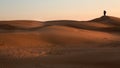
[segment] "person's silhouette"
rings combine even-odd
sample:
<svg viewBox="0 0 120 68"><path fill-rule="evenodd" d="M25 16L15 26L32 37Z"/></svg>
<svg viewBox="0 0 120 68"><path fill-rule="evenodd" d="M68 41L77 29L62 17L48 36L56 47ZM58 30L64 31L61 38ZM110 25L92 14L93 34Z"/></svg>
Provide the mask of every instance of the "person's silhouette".
<svg viewBox="0 0 120 68"><path fill-rule="evenodd" d="M104 11L104 16L106 16L106 12L107 13L105 9Z"/></svg>

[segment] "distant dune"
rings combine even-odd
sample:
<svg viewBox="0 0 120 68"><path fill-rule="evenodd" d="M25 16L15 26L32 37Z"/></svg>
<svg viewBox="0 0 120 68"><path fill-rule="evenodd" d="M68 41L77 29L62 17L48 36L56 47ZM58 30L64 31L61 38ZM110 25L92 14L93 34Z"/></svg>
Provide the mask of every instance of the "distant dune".
<svg viewBox="0 0 120 68"><path fill-rule="evenodd" d="M120 26L120 18L109 16L102 16L102 17L91 20L91 22L98 22L111 25L114 26Z"/></svg>
<svg viewBox="0 0 120 68"><path fill-rule="evenodd" d="M53 25L59 25L72 27L82 29L93 30L102 31L106 31L107 33L107 31L111 32L115 32L113 31L118 32L120 31L119 25L120 26L119 22L120 24L120 18L109 16L103 16L99 18L98 18L88 21L80 21L66 20L60 20L56 21L58 20L54 21L50 21L44 22L47 24L44 24L48 26Z"/></svg>
<svg viewBox="0 0 120 68"><path fill-rule="evenodd" d="M0 21L0 25L4 24L13 26L17 27L26 28L30 28L43 26L42 22L38 21L26 20L15 20L11 21Z"/></svg>
<svg viewBox="0 0 120 68"><path fill-rule="evenodd" d="M120 28L119 25L120 27L120 19L116 17L108 16L103 16L99 18L98 18L88 21L81 21L67 20L61 20L49 21L43 22L37 21L25 20L21 20L7 21L0 21L0 25L5 27L3 28L4 27L0 27L0 29L5 29L10 28L8 29L14 30L18 29L18 30L22 29L22 30L26 29L31 30L38 30L45 27L50 26L56 25L61 26L65 26L75 28L90 30L100 31L104 31L108 32L106 31L113 32L119 32Z"/></svg>

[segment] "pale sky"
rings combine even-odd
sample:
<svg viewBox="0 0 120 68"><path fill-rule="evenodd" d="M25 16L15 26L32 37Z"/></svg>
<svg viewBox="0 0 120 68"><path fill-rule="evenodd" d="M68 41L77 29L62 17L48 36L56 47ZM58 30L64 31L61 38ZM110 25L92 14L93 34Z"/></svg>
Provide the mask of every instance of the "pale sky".
<svg viewBox="0 0 120 68"><path fill-rule="evenodd" d="M0 20L37 20L41 21L52 20L88 20L98 17L102 16L102 14L103 10L107 10L108 14L108 15L118 17L120 17L120 0L0 0Z"/></svg>

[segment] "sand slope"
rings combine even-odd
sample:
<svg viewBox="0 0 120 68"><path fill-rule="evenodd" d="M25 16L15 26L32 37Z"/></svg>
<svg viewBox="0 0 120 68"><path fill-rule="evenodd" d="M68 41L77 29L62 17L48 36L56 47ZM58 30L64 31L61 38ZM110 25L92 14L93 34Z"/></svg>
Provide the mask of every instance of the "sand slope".
<svg viewBox="0 0 120 68"><path fill-rule="evenodd" d="M1 42L2 40L1 45L3 44L4 46L5 44L9 46L10 45L14 45L14 44L18 46L32 46L30 45L34 46L38 45L38 46L47 44L49 43L53 45L72 45L76 46L74 45L84 46L89 43L93 45L94 44L100 44L98 45L110 43L114 41L118 40L118 36L115 36L115 35L103 32L95 31L86 30L73 28L69 27L61 26L48 26L50 27L41 28L40 30L29 32L28 31L26 32L27 31L19 32L3 33L0 34L0 40ZM89 46L91 45L86 45Z"/></svg>

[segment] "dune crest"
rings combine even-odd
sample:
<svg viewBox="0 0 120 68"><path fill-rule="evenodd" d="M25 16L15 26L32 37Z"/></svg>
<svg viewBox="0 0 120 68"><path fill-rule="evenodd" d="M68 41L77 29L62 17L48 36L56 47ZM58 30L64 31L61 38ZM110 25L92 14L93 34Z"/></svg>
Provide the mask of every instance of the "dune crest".
<svg viewBox="0 0 120 68"><path fill-rule="evenodd" d="M115 17L111 16L102 16L102 17L91 20L89 21L93 22L91 21L96 22L102 22L108 24L115 25L116 26L120 26L120 18Z"/></svg>

